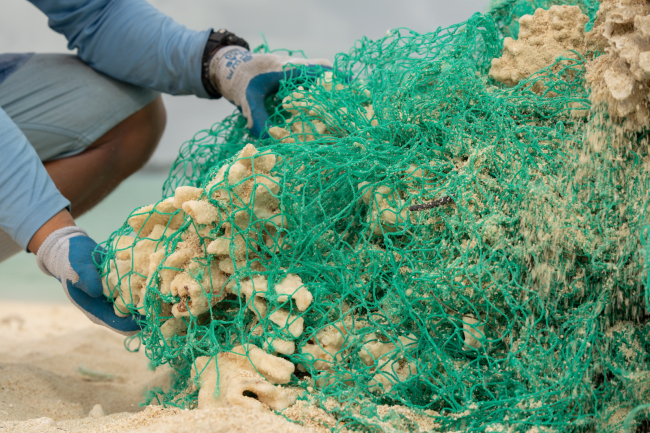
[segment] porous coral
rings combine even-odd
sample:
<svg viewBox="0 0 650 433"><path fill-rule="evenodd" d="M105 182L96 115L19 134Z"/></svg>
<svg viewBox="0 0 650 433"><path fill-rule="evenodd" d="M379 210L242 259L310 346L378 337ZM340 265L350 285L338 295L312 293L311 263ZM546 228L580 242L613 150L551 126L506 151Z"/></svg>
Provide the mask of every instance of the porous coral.
<svg viewBox="0 0 650 433"><path fill-rule="evenodd" d="M585 34L584 27L589 18L582 14L577 6L552 6L549 10L537 9L534 15L524 15L519 20L519 39L505 38L501 57L493 59L489 76L497 81L510 85L515 85L545 67L552 66L556 70L562 67L562 63L555 63L559 56L574 57L573 50L582 56L595 53L605 53L595 57L591 56L586 64L586 80L591 92L590 100L594 106L602 105L606 107L611 118L619 123L627 130L637 130L647 125L650 120L649 98L650 92L650 5L642 0L602 0L593 29ZM547 89L539 81L532 89L539 92Z"/></svg>
<svg viewBox="0 0 650 433"><path fill-rule="evenodd" d="M575 51L583 55L587 50L587 40L585 36L585 25L589 20L580 10L577 6L556 5L547 10L537 9L533 15L524 15L519 20L519 36L517 40L509 37L504 39L502 57L492 59L492 64L489 74L494 80L511 85L515 85L519 82L544 68L553 65L558 56L576 56L570 52Z"/></svg>
<svg viewBox="0 0 650 433"><path fill-rule="evenodd" d="M133 313L146 314L146 290L153 290L150 299L158 304L149 306L161 320L160 331L165 340L184 335L190 325L229 295L239 297L256 318L252 328L261 333L262 320L278 329L277 337L266 344L269 349L288 355L295 351L295 340L304 330L303 318L298 315L309 307L313 298L299 276L287 272L272 285L268 280L259 257L288 246L283 245L285 223L277 196L279 192L279 179L270 175L276 163L275 154L259 152L253 145L246 145L231 162L217 169L203 188L183 186L177 188L174 195L158 203L137 209L127 221L134 235L122 235L113 240L114 257L104 263L104 294L113 298L116 313L122 316ZM199 407L236 404L247 405L263 404L276 410L281 409L295 401L295 393L273 386L288 382L295 367L292 363L269 354L252 345L234 347L232 351L220 353L215 357L198 357L194 369L195 385L200 386ZM259 400L242 396L243 391L255 392ZM270 296L276 307L270 312L267 300ZM293 305L296 311L289 311L277 305Z"/></svg>
<svg viewBox="0 0 650 433"><path fill-rule="evenodd" d="M417 373L417 367L415 363L407 360L403 353L410 349L414 349L417 345L417 337L412 334L405 336L401 336L394 342L382 342L373 332L365 337L366 342L363 347L359 355L362 361L368 366L372 366L377 365L376 373L371 381L369 381L369 388L374 391L390 391L395 384L405 381L408 377Z"/></svg>
<svg viewBox="0 0 650 433"><path fill-rule="evenodd" d="M296 401L298 390L279 386L289 382L295 366L289 361L269 354L253 345L234 347L232 351L219 353L214 357L200 357L196 359L195 367L192 371L194 382L199 390L198 405L200 409L229 406L241 406L254 409L263 408L278 410L284 409Z"/></svg>
<svg viewBox="0 0 650 433"><path fill-rule="evenodd" d="M643 0L603 0L593 29L589 36L599 50L606 53L598 57L588 64L586 77L591 89L591 100L594 105L606 104L610 117L620 122L626 130L635 130L645 127L650 120L649 98L650 92L650 4Z"/></svg>
<svg viewBox="0 0 650 433"><path fill-rule="evenodd" d="M222 167L204 189L184 186L178 188L175 195L156 204L143 207L135 211L128 222L136 236L121 236L113 244L117 252L115 259L105 263L104 294L115 299L114 308L118 315L125 316L130 313L128 305L142 313L144 306L144 292L151 283L159 288L161 295L172 295L175 301L168 306L175 317L200 315L220 301L229 293L244 296L251 301L248 306L261 317L266 314L266 307L263 301L268 287L265 277L229 280L237 271L246 268L263 269L256 259L259 253L259 241L269 248L278 248L282 243L282 220L276 196L279 190L278 180L269 174L275 164L275 155L258 153L254 146L248 144L239 154L235 161ZM298 276L289 275L276 285L276 291L285 298L291 296L302 311L311 303L311 295ZM285 316L282 309L271 313L271 319L278 323L284 320L294 336L300 335L299 321L292 316ZM249 235L252 225L265 226L262 238ZM174 237L176 242L169 244Z"/></svg>
<svg viewBox="0 0 650 433"><path fill-rule="evenodd" d="M489 76L497 81L510 85L515 85L543 68L553 65L555 72L564 65L555 62L559 56L574 57L573 50L582 56L590 55L586 65L586 80L591 92L590 100L594 106L605 106L611 118L619 123L627 130L639 130L650 122L649 98L650 94L650 5L643 0L602 0L593 29L586 34L583 27L589 20L577 6L552 6L549 10L537 9L534 15L524 15L519 20L520 30L518 39L504 38L502 57L493 59ZM539 92L547 89L539 81L532 89ZM604 53L593 58L593 53Z"/></svg>

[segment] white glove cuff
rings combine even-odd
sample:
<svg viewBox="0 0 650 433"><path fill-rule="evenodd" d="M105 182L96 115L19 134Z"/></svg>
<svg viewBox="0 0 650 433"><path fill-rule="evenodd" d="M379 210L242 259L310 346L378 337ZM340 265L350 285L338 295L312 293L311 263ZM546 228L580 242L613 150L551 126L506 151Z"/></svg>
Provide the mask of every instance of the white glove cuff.
<svg viewBox="0 0 650 433"><path fill-rule="evenodd" d="M50 234L41 245L36 255L37 259L37 265L42 272L49 276L53 276L60 279L61 275L60 269L68 262L69 245L64 244L71 238L78 236L88 236L87 232L79 227L75 226L60 228Z"/></svg>
<svg viewBox="0 0 650 433"><path fill-rule="evenodd" d="M213 86L227 99L231 101L233 100L232 90L235 86L226 82L232 80L235 73L235 69L243 62L251 60L252 56L251 52L242 47L233 45L221 48L214 55L209 64L209 77Z"/></svg>

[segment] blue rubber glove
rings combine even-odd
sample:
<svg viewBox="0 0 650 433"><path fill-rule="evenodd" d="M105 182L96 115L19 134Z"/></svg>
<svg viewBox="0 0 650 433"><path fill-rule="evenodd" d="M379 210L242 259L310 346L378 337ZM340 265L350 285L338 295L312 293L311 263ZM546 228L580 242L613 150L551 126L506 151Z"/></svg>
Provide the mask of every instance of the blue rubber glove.
<svg viewBox="0 0 650 433"><path fill-rule="evenodd" d="M286 64L309 65L305 72L317 74L323 69L331 69L332 63L326 59L302 59L271 54L255 54L239 46L229 46L220 49L215 53L210 61L209 74L212 85L227 99L238 107L248 122L247 126L255 137L259 137L264 129L269 116L265 108L265 101L268 96L278 91L280 82L285 77L285 73L294 77L301 73L303 69L285 69Z"/></svg>
<svg viewBox="0 0 650 433"><path fill-rule="evenodd" d="M115 315L113 305L104 295L101 280L93 259L93 253L97 245L87 234L84 230L78 227L65 227L50 234L39 248L37 255L37 264L43 272L56 278L61 282L63 289L73 304L79 308L92 322L105 326L114 331L124 335L133 335L142 330L133 316L122 318Z"/></svg>

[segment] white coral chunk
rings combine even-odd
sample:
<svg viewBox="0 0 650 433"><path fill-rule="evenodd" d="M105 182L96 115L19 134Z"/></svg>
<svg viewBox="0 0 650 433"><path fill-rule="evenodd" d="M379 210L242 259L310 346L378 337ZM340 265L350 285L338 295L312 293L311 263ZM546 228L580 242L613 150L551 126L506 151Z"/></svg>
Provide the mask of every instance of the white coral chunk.
<svg viewBox="0 0 650 433"><path fill-rule="evenodd" d="M174 232L174 230L159 224L154 227L147 237L138 239L133 249L133 267L135 271L147 277L149 271L150 256L159 248L162 247L162 240L168 235Z"/></svg>
<svg viewBox="0 0 650 433"><path fill-rule="evenodd" d="M389 186L383 185L379 185L374 187L367 182L361 182L358 186L359 190L362 191L362 199L370 208L367 219L371 226L372 231L374 235L380 235L384 232L394 232L403 227L403 225L412 219L408 212L408 208L400 197L398 192Z"/></svg>
<svg viewBox="0 0 650 433"><path fill-rule="evenodd" d="M191 200L183 203L182 208L197 224L209 224L214 223L219 224L222 222L223 218L218 208L206 201Z"/></svg>
<svg viewBox="0 0 650 433"><path fill-rule="evenodd" d="M175 194L173 198L173 205L180 210L185 202L199 200L203 193L203 189L189 186L182 186L175 189Z"/></svg>
<svg viewBox="0 0 650 433"><path fill-rule="evenodd" d="M304 329L304 320L302 317L298 317L294 315L289 314L286 310L281 309L273 312L269 317L269 319L281 328L286 329L294 338L298 338L302 333Z"/></svg>
<svg viewBox="0 0 650 433"><path fill-rule="evenodd" d="M171 230L176 230L182 225L184 216L173 204L173 197L163 200L156 204L142 207L133 212L133 215L128 219L128 223L132 228L138 237L147 237L156 225L168 226Z"/></svg>
<svg viewBox="0 0 650 433"><path fill-rule="evenodd" d="M290 296L295 301L297 308L301 311L305 311L309 306L313 300L313 296L305 286L299 276L293 274L289 274L275 286L275 290L278 295L278 302L286 302Z"/></svg>
<svg viewBox="0 0 650 433"><path fill-rule="evenodd" d="M199 390L198 405L200 409L234 406L238 406L257 409L267 406L274 410L281 410L293 404L296 400L297 391L273 385L289 383L295 366L290 362L267 353L253 345L249 345L248 349L242 346L237 346L230 352L223 352L214 357L200 357L196 359L195 366L192 371L192 377L198 384ZM243 395L246 391L254 393L257 399Z"/></svg>
<svg viewBox="0 0 650 433"><path fill-rule="evenodd" d="M285 138L290 135L289 131L283 128L279 127L275 126L277 127L271 127L269 130L269 135L274 138L278 140L284 139Z"/></svg>
<svg viewBox="0 0 650 433"><path fill-rule="evenodd" d="M413 362L409 362L404 358L403 351L417 347L417 338L412 334L405 336L400 336L397 343L391 342L384 342L378 341L375 334L369 334L366 338L367 342L359 353L360 357L365 364L371 366L377 364L378 370L374 377L368 384L371 391L378 391L382 389L386 392L389 392L395 384L406 380L409 376L417 373L417 367Z"/></svg>
<svg viewBox="0 0 650 433"><path fill-rule="evenodd" d="M576 51L582 54L586 53L587 48L584 27L589 19L583 14L577 6L556 5L547 10L538 8L533 15L523 15L518 22L520 27L518 39L505 38L503 48L502 57L493 59L489 75L495 80L506 84L513 85L542 69L553 64L560 55L570 56L572 51Z"/></svg>
<svg viewBox="0 0 650 433"><path fill-rule="evenodd" d="M295 353L296 346L293 341L288 341L280 339L274 339L270 338L264 342L264 348L268 350L272 350L275 354L280 353L287 356L291 355Z"/></svg>
<svg viewBox="0 0 650 433"><path fill-rule="evenodd" d="M178 335L183 335L187 330L187 326L183 319L178 317L173 317L161 325L160 329L161 333L165 339L168 339Z"/></svg>
<svg viewBox="0 0 650 433"><path fill-rule="evenodd" d="M171 289L171 282L179 272L179 269L184 269L194 255L194 253L190 249L184 248L168 256L163 265L163 269L160 269L158 273L160 279L159 284L160 292L164 295L169 294Z"/></svg>
<svg viewBox="0 0 650 433"><path fill-rule="evenodd" d="M239 234L234 236L234 238L220 237L210 243L207 248L207 252L210 254L225 256L229 255L236 260L244 258L247 251L246 241L243 235ZM231 247L233 248L231 253Z"/></svg>
<svg viewBox="0 0 650 433"><path fill-rule="evenodd" d="M480 321L476 317L469 315L465 315L463 318L463 326L464 340L465 344L473 348L477 349L482 347L482 341L485 337L484 338L485 325L477 325Z"/></svg>

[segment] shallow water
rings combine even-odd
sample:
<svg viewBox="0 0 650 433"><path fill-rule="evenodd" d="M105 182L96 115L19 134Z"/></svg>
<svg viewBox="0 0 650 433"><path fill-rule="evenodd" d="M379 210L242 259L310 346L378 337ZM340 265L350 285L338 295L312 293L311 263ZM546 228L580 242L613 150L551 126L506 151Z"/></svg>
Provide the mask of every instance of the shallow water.
<svg viewBox="0 0 650 433"><path fill-rule="evenodd" d="M139 173L126 180L108 197L96 207L86 214L76 220L77 225L85 229L94 240L99 243L107 239L110 234L124 223L127 217L135 208L157 202L162 196L162 185L167 176L167 173ZM0 264L0 300L38 300L39 302L64 303L69 302L59 282L52 277L46 276L38 269L34 255L29 253L20 253Z"/></svg>

